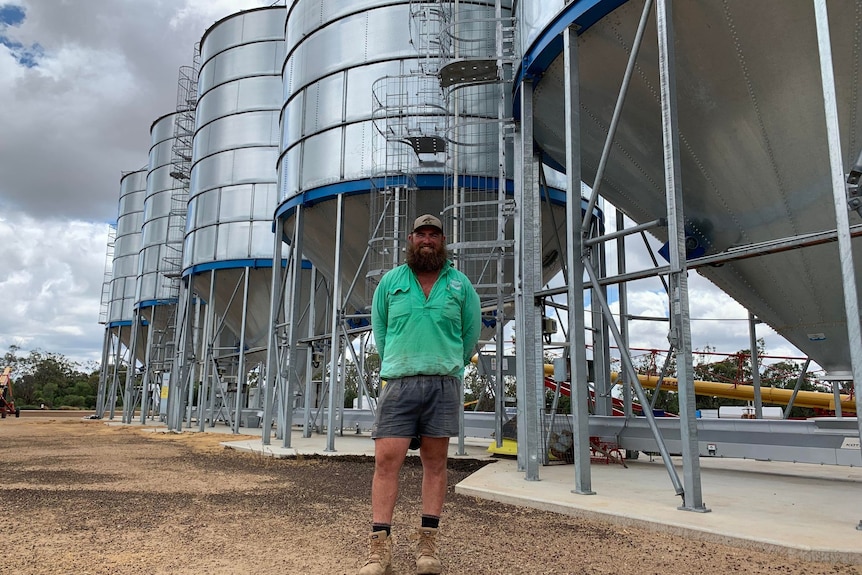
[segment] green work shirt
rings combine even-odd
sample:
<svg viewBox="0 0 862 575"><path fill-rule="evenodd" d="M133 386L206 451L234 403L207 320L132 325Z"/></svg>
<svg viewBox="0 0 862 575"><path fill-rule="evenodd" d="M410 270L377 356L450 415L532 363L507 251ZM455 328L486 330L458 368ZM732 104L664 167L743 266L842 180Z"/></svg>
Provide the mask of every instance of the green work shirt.
<svg viewBox="0 0 862 575"><path fill-rule="evenodd" d="M479 297L467 277L447 261L426 299L419 281L408 265L404 264L386 273L374 293L372 309L372 327L376 345L381 361L381 379L421 375L443 375L463 377L464 366L471 360L481 330L481 313Z"/></svg>

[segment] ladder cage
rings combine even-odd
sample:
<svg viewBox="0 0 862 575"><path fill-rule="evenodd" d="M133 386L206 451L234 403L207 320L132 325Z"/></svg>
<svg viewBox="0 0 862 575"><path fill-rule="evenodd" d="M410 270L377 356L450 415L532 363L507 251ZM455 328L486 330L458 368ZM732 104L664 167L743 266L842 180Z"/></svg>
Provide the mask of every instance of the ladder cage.
<svg viewBox="0 0 862 575"><path fill-rule="evenodd" d="M417 176L424 171L437 170L446 163L447 147L445 136L447 112L442 92L435 77L420 73L381 77L372 86L372 118L375 131L370 206L368 270L366 274L366 286L369 299L383 274L402 263L406 236L416 215L415 196L418 190Z"/></svg>

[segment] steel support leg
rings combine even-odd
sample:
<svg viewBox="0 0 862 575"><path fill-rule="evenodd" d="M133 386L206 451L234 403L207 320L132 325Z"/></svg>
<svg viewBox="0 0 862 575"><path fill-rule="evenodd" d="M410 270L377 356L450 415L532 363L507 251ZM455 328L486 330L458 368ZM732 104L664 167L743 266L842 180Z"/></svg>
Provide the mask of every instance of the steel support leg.
<svg viewBox="0 0 862 575"><path fill-rule="evenodd" d="M205 311L205 329L202 340L202 354L203 362L201 380L201 391L198 427L200 432L204 432L208 415L210 420L210 426L214 426L215 412L214 414L215 386L214 382L218 375L212 368L213 344L216 332L214 299L215 295L215 270L210 271L209 293Z"/></svg>
<svg viewBox="0 0 862 575"><path fill-rule="evenodd" d="M136 352L138 335L140 328L140 310L133 310L133 318L131 328L129 354L129 363L126 374L123 401L123 408L122 423L127 424L132 422L134 408L133 391L136 363Z"/></svg>
<svg viewBox="0 0 862 575"><path fill-rule="evenodd" d="M312 410L311 399L313 395L314 387L312 374L313 372L313 349L309 349L306 358L305 387L305 391L303 417L303 437L307 438L311 437L311 414ZM316 334L317 317L316 319L317 278L318 272L316 266L313 266L311 271L309 300L309 318L307 332L307 337L311 340Z"/></svg>
<svg viewBox="0 0 862 575"><path fill-rule="evenodd" d="M542 445L541 418L543 391L543 366L541 332L541 310L536 301L537 283L541 281L541 249L542 245L540 200L536 172L537 167L533 152L533 82L527 79L521 86L521 116L519 144L520 148L516 160L520 165L519 176L516 180L516 260L517 264L515 297L516 311L516 354L519 358L516 367L518 410L518 467L525 472L525 480L539 480L539 464L546 457Z"/></svg>
<svg viewBox="0 0 862 575"><path fill-rule="evenodd" d="M327 441L326 452L335 452L335 441L337 377L341 338L338 327L341 320L342 305L341 300L341 261L343 237L344 194L339 194L337 200L337 208L335 254L332 300L331 345L330 363L331 369L329 379L329 390L327 420Z"/></svg>
<svg viewBox="0 0 862 575"><path fill-rule="evenodd" d="M763 419L761 387L760 367L758 357L756 330L756 326L759 322L751 312L749 312L750 357L750 362L752 374L752 379L754 399L755 419Z"/></svg>
<svg viewBox="0 0 862 575"><path fill-rule="evenodd" d="M300 335L298 328L302 313L301 305L302 297L301 281L302 277L302 246L304 235L304 209L298 205L294 217L294 234L291 258L287 277L290 284L287 289L285 303L287 307L286 313L287 325L287 340L288 344L283 386L284 396L283 400L286 404L283 441L285 447L289 447L291 442L291 430L293 426L293 412L295 391L300 382L296 376L298 356L297 348Z"/></svg>
<svg viewBox="0 0 862 575"><path fill-rule="evenodd" d="M834 75L826 0L814 0L814 4L824 101L834 207L836 214L836 227L844 295L850 353L855 392L858 431L862 438L862 326L860 322L859 309L851 240L849 229L849 221L838 118ZM862 530L862 520L855 528Z"/></svg>
<svg viewBox="0 0 862 575"><path fill-rule="evenodd" d="M119 325L117 333L117 341L115 351L114 367L109 391L107 399L107 403L109 415L109 419L114 420L117 394L119 383L119 371L123 361L122 354L122 334L123 326Z"/></svg>
<svg viewBox="0 0 862 575"><path fill-rule="evenodd" d="M657 0L656 8L658 35L665 173L665 180L668 214L668 231L670 254L670 315L671 323L670 342L677 350L678 389L680 412L680 434L682 446L684 482L685 488L681 510L706 511L702 498L701 478L695 414L695 403L686 259L684 222L678 126L674 37L671 0Z"/></svg>
<svg viewBox="0 0 862 575"><path fill-rule="evenodd" d="M591 487L589 436L588 379L584 309L585 304L583 284L584 280L583 257L584 251L581 206L581 168L579 76L576 30L570 25L564 32L565 76L566 175L567 179L566 204L567 233L566 238L568 333L570 346L568 352L570 378L571 410L574 428L573 445L575 480L575 494L595 494Z"/></svg>
<svg viewBox="0 0 862 575"><path fill-rule="evenodd" d="M277 378L277 370L278 338L277 333L280 314L283 307L282 288L284 284L284 277L282 265L283 231L283 222L276 218L273 249L273 264L271 280L271 292L270 312L268 326L268 340L264 381L264 399L262 429L262 445L271 445L274 392Z"/></svg>
<svg viewBox="0 0 862 575"><path fill-rule="evenodd" d="M106 326L104 334L101 365L99 381L97 393L96 410L96 417L101 420L104 416L106 403L108 371L111 343L111 329Z"/></svg>
<svg viewBox="0 0 862 575"><path fill-rule="evenodd" d="M236 396L235 415L232 428L233 434L238 434L241 423L241 419L243 403L243 385L246 378L246 358L245 354L246 340L246 332L248 308L248 298L251 268L247 267L244 270L242 307L239 348L238 364L236 380Z"/></svg>

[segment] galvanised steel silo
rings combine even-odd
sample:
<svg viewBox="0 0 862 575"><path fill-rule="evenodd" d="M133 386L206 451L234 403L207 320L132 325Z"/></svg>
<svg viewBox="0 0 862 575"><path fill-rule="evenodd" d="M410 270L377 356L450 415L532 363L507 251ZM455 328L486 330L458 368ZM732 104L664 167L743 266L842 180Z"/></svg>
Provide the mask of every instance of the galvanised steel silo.
<svg viewBox="0 0 862 575"><path fill-rule="evenodd" d="M205 344L212 342L212 356L232 357L234 371L247 356L240 351L262 355L266 348L273 249L272 214L277 203L276 162L278 151L278 119L282 98L280 67L283 57L283 31L284 7L270 7L233 14L215 23L203 35L200 45L201 57L186 231L183 249L183 276L191 285L190 289L207 303L207 311L215 318Z"/></svg>
<svg viewBox="0 0 862 575"><path fill-rule="evenodd" d="M176 290L165 281L164 274L171 258L174 254L167 252L168 234L175 193L178 186L177 180L170 173L174 171L173 150L176 141L175 129L179 113L172 113L163 116L153 122L150 130L151 140L147 181L147 192L144 204L144 211L138 295L136 304L143 309L157 305L176 304Z"/></svg>
<svg viewBox="0 0 862 575"><path fill-rule="evenodd" d="M673 13L681 176L689 256L729 253L743 248L770 254L697 269L704 275L828 371L835 379L850 379L850 355L838 251L828 240L812 247L792 249L800 240L836 229L815 4L806 0L730 0L723 2L674 2ZM577 25L580 74L582 169L588 183L594 179L644 4L619 0L546 0L520 3L518 15L524 55L520 77L535 77L535 139L548 158L564 166L564 58L560 33L570 24ZM602 184L602 194L638 223L666 216L658 45L654 12L644 34ZM838 0L827 4L843 170L847 174L862 150L862 100L859 89L862 17L859 0ZM855 246L856 283L861 280L862 250ZM860 223L858 214L850 211L850 225ZM654 231L664 241L664 230ZM784 250L773 250L783 240Z"/></svg>
<svg viewBox="0 0 862 575"><path fill-rule="evenodd" d="M144 386L148 389L162 384L161 377L171 371L174 358L177 310L180 285L179 273L181 260L182 238L187 208L187 191L183 187L184 178L177 178L176 157L178 145L177 130L181 128L185 112L180 111L159 117L150 128L151 143L142 229L137 290L135 305L137 312L146 322L148 346L143 357L137 358L145 365ZM142 418L146 415L146 407L142 412Z"/></svg>
<svg viewBox="0 0 862 575"><path fill-rule="evenodd" d="M146 186L147 169L143 169L122 175L114 254L111 293L111 298L108 315L108 326L113 327L130 324L132 318L132 311L135 303L138 260L141 242L141 233ZM123 344L129 344L128 339L123 339Z"/></svg>
<svg viewBox="0 0 862 575"><path fill-rule="evenodd" d="M128 353L133 357L145 348L145 341L141 338L133 338L133 328L136 318L134 308L136 294L138 262L141 243L141 232L146 185L147 169L141 169L123 175L120 182L120 194L110 289L110 299L108 309L106 326L116 340L116 356L113 363L114 372L108 385L105 407L112 413L119 387L123 382L119 381L119 369L123 362L128 361L128 356L122 357L123 352ZM135 350L129 349L134 344ZM103 365L103 370L108 367Z"/></svg>
<svg viewBox="0 0 862 575"><path fill-rule="evenodd" d="M281 120L281 153L279 159L279 207L276 215L286 237L292 237L296 208L301 207L304 224L302 252L332 282L337 262L343 284L360 286L350 292L350 309L363 310L369 302L370 292L364 289L365 278L386 271L373 268L365 255L378 224L389 229L394 252L399 252L411 218L426 212L444 215L450 242L455 238L446 188L451 189L452 168L444 158L452 144L474 145L470 138L491 140L495 146L500 128L481 131L476 126L497 118L497 96L446 100L436 74L422 76L430 61L441 56L421 52L420 35L429 40L442 35L448 16L428 30L418 30L417 9L424 4L433 11L432 3L373 1L335 3L318 0L296 0L289 4L285 27L286 51L283 73L285 102ZM378 143L392 133L410 155L426 155L400 176L405 190L415 190L399 212L377 218L383 211L373 207L382 195L400 193L386 188L385 178L396 178L391 171L381 175L379 167L398 154ZM488 189L495 195L501 166L497 156L464 155L458 172L461 183L473 180L492 182ZM467 0L458 3L462 11L472 11L474 23L484 19L480 32L493 31L494 3ZM559 250L550 236L565 229L562 209L557 218L558 228L547 224L548 277L559 269ZM448 118L456 113L468 131L458 142L449 131ZM338 249L335 229L339 197L345 211L342 244ZM441 96L430 94L429 78ZM511 14L511 2L504 2L504 14ZM505 178L512 178L511 164L506 166ZM392 267L401 254L393 253Z"/></svg>

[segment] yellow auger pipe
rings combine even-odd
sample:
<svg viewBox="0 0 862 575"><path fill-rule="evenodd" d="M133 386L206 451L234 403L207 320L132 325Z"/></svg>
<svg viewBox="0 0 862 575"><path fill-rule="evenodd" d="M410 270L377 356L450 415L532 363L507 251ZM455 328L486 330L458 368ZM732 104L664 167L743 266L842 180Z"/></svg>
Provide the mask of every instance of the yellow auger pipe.
<svg viewBox="0 0 862 575"><path fill-rule="evenodd" d="M754 387L749 384L737 384L694 380L695 395L701 395L753 401L754 397ZM793 402L794 406L835 411L834 393L799 390ZM770 387L761 387L761 402L766 403L784 405L788 404L794 391L789 389ZM848 394L840 394L841 413L856 413L856 405L854 399ZM640 374L638 377L642 387L654 389L659 378L654 376ZM665 377L660 388L666 391L678 391L677 378ZM552 376L554 372L553 364L544 364L544 372L546 376ZM612 371L611 376L612 383L617 383L619 374ZM473 363L478 362L478 356L473 356Z"/></svg>
<svg viewBox="0 0 862 575"><path fill-rule="evenodd" d="M702 395L752 401L754 397L754 386L747 384L737 384L695 380L694 385L696 395ZM835 406L834 394L826 392L816 392L799 390L793 402L794 406L821 409L835 411ZM761 399L763 403L787 405L791 398L794 390L772 387L761 387ZM841 394L841 413L856 412L856 406L849 394ZM643 387L654 388L659 380L658 376L638 375L639 380ZM660 388L667 391L678 391L678 383L676 378L665 377ZM617 383L618 373L611 373L612 382Z"/></svg>

